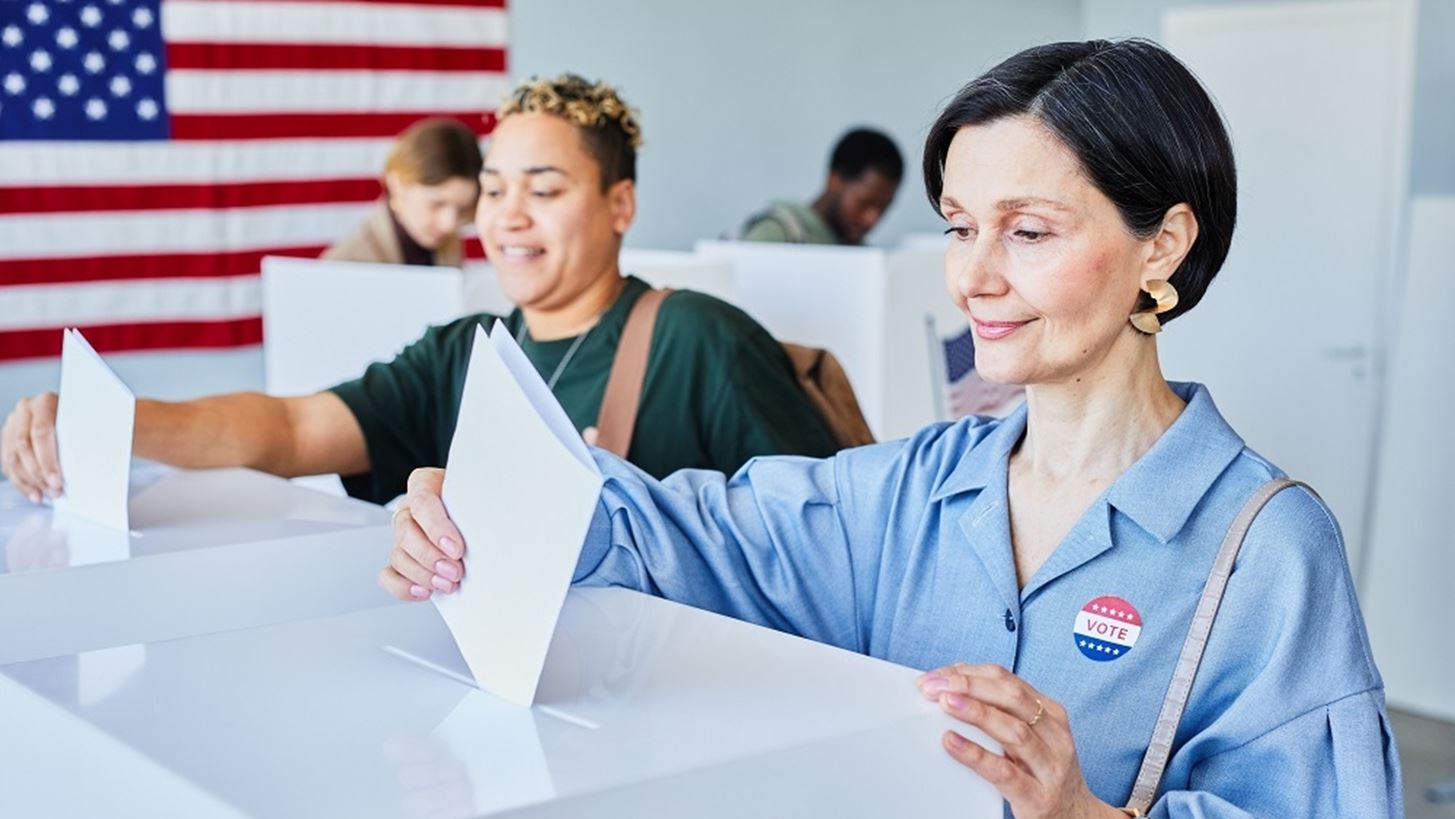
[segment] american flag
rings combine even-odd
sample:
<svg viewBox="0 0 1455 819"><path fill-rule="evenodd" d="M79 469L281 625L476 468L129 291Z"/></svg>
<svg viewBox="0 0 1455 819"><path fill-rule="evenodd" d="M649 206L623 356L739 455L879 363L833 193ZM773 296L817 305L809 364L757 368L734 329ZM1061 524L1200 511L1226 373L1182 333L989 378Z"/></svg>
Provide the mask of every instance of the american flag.
<svg viewBox="0 0 1455 819"><path fill-rule="evenodd" d="M358 225L381 192L379 177L392 136L424 115L455 116L485 134L490 110L507 90L505 0L0 0L0 361L59 355L62 326L79 326L99 351L237 347L262 341L257 272L263 255L313 256Z"/></svg>
<svg viewBox="0 0 1455 819"><path fill-rule="evenodd" d="M949 419L958 419L970 415L1005 415L1023 399L1024 391L1020 386L991 383L982 379L975 369L975 349L973 328L967 328L963 332L948 338L937 338L944 363L945 384L943 390L944 411Z"/></svg>

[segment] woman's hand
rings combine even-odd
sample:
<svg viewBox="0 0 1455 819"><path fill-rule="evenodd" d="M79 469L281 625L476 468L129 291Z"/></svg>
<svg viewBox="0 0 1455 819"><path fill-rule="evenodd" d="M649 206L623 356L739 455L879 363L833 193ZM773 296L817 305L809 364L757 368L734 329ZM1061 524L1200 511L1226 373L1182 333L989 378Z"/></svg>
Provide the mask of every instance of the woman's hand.
<svg viewBox="0 0 1455 819"><path fill-rule="evenodd" d="M1001 666L957 664L927 672L917 680L925 697L937 701L947 713L984 731L1003 746L1004 756L998 755L953 731L947 731L942 739L946 752L998 788L1018 819L1058 818L1125 817L1123 812L1097 799L1090 791L1081 770L1065 709Z"/></svg>
<svg viewBox="0 0 1455 819"><path fill-rule="evenodd" d="M29 398L21 399L0 428L0 467L5 477L25 496L35 503L40 503L45 496L55 497L60 495L63 489L55 433L58 396L52 391Z"/></svg>
<svg viewBox="0 0 1455 819"><path fill-rule="evenodd" d="M379 575L379 584L400 600L424 600L436 591L447 593L454 591L463 577L464 540L447 514L441 496L445 471L437 468L416 469L408 480L408 491L393 518L394 543L389 562Z"/></svg>

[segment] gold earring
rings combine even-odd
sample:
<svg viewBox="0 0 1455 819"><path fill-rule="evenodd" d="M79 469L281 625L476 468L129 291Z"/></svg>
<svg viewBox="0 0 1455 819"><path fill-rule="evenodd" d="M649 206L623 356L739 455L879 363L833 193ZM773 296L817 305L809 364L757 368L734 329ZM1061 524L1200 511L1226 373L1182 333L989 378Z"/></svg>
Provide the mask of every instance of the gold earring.
<svg viewBox="0 0 1455 819"><path fill-rule="evenodd" d="M1162 325L1157 316L1174 308L1178 302L1178 293L1170 283L1164 280L1149 280L1143 290L1155 303L1154 309L1132 313L1129 321L1137 330L1149 335L1155 335L1161 331Z"/></svg>

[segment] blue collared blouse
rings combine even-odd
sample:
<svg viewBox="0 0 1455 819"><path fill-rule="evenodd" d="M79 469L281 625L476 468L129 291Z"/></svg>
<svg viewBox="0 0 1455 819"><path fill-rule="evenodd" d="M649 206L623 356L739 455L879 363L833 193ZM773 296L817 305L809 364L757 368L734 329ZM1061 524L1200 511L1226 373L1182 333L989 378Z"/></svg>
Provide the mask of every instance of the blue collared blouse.
<svg viewBox="0 0 1455 819"><path fill-rule="evenodd" d="M1212 561L1235 515L1258 487L1281 472L1248 448L1222 418L1204 386L1173 384L1188 405L1160 440L1096 501L1024 587L1019 587L1010 541L1007 495L1008 458L1026 428L1025 408L1002 420L975 418L929 427L909 439L845 451L832 458L768 457L753 459L734 476L688 469L657 481L605 452L595 454L607 481L576 572L580 584L626 586L923 670L958 662L1001 664L1067 708L1084 774L1094 794L1112 804L1125 805ZM1300 488L1279 492L1256 519L1237 560L1151 815L1199 817L1283 816L1372 817L1403 816L1399 766L1384 700L1336 522L1320 499Z"/></svg>

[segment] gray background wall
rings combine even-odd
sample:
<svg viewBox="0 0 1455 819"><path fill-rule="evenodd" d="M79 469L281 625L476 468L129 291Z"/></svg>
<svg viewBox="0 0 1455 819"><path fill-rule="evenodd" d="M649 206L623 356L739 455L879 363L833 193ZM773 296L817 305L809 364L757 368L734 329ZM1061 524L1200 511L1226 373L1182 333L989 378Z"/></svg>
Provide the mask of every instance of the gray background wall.
<svg viewBox="0 0 1455 819"><path fill-rule="evenodd" d="M685 3L668 0L525 0L511 4L511 74L518 79L570 70L614 83L642 113L646 144L639 161L640 216L627 241L631 246L673 249L735 229L745 217L773 198L808 198L820 190L833 141L852 124L871 124L888 131L898 143L909 167L898 198L870 241L889 244L905 233L937 229L938 220L925 202L917 168L922 139L941 103L967 81L1002 58L1033 43L1081 37L1082 11L1080 0L1031 0L1013 3L930 0L894 4L821 0L746 0L725 4Z"/></svg>
<svg viewBox="0 0 1455 819"><path fill-rule="evenodd" d="M627 243L636 247L686 249L697 239L720 236L772 198L808 198L820 189L831 143L853 124L877 125L895 136L910 167L898 199L870 240L876 244L892 244L905 234L939 229L920 191L917 164L922 137L941 103L966 81L998 60L1032 43L1092 36L1157 36L1162 10L1176 6L1228 4L1250 0L1029 0L1022 2L923 0L889 5L837 0L745 0L731 4L687 4L665 0L529 0L512 4L511 73L518 78L572 70L615 83L643 114L646 144L640 159L640 215ZM1412 194L1455 192L1455 72L1455 50L1439 47L1455 36L1455 1L1423 0L1419 3L1411 183Z"/></svg>
<svg viewBox="0 0 1455 819"><path fill-rule="evenodd" d="M1450 0L1415 0L1417 25L1412 129L1410 195L1455 193L1455 50L1449 47L1455 35L1455 3ZM1084 0L1082 33L1087 37L1145 36L1156 38L1160 30L1162 12L1169 8L1189 6L1244 5L1266 5L1277 2L1323 2L1327 0Z"/></svg>

